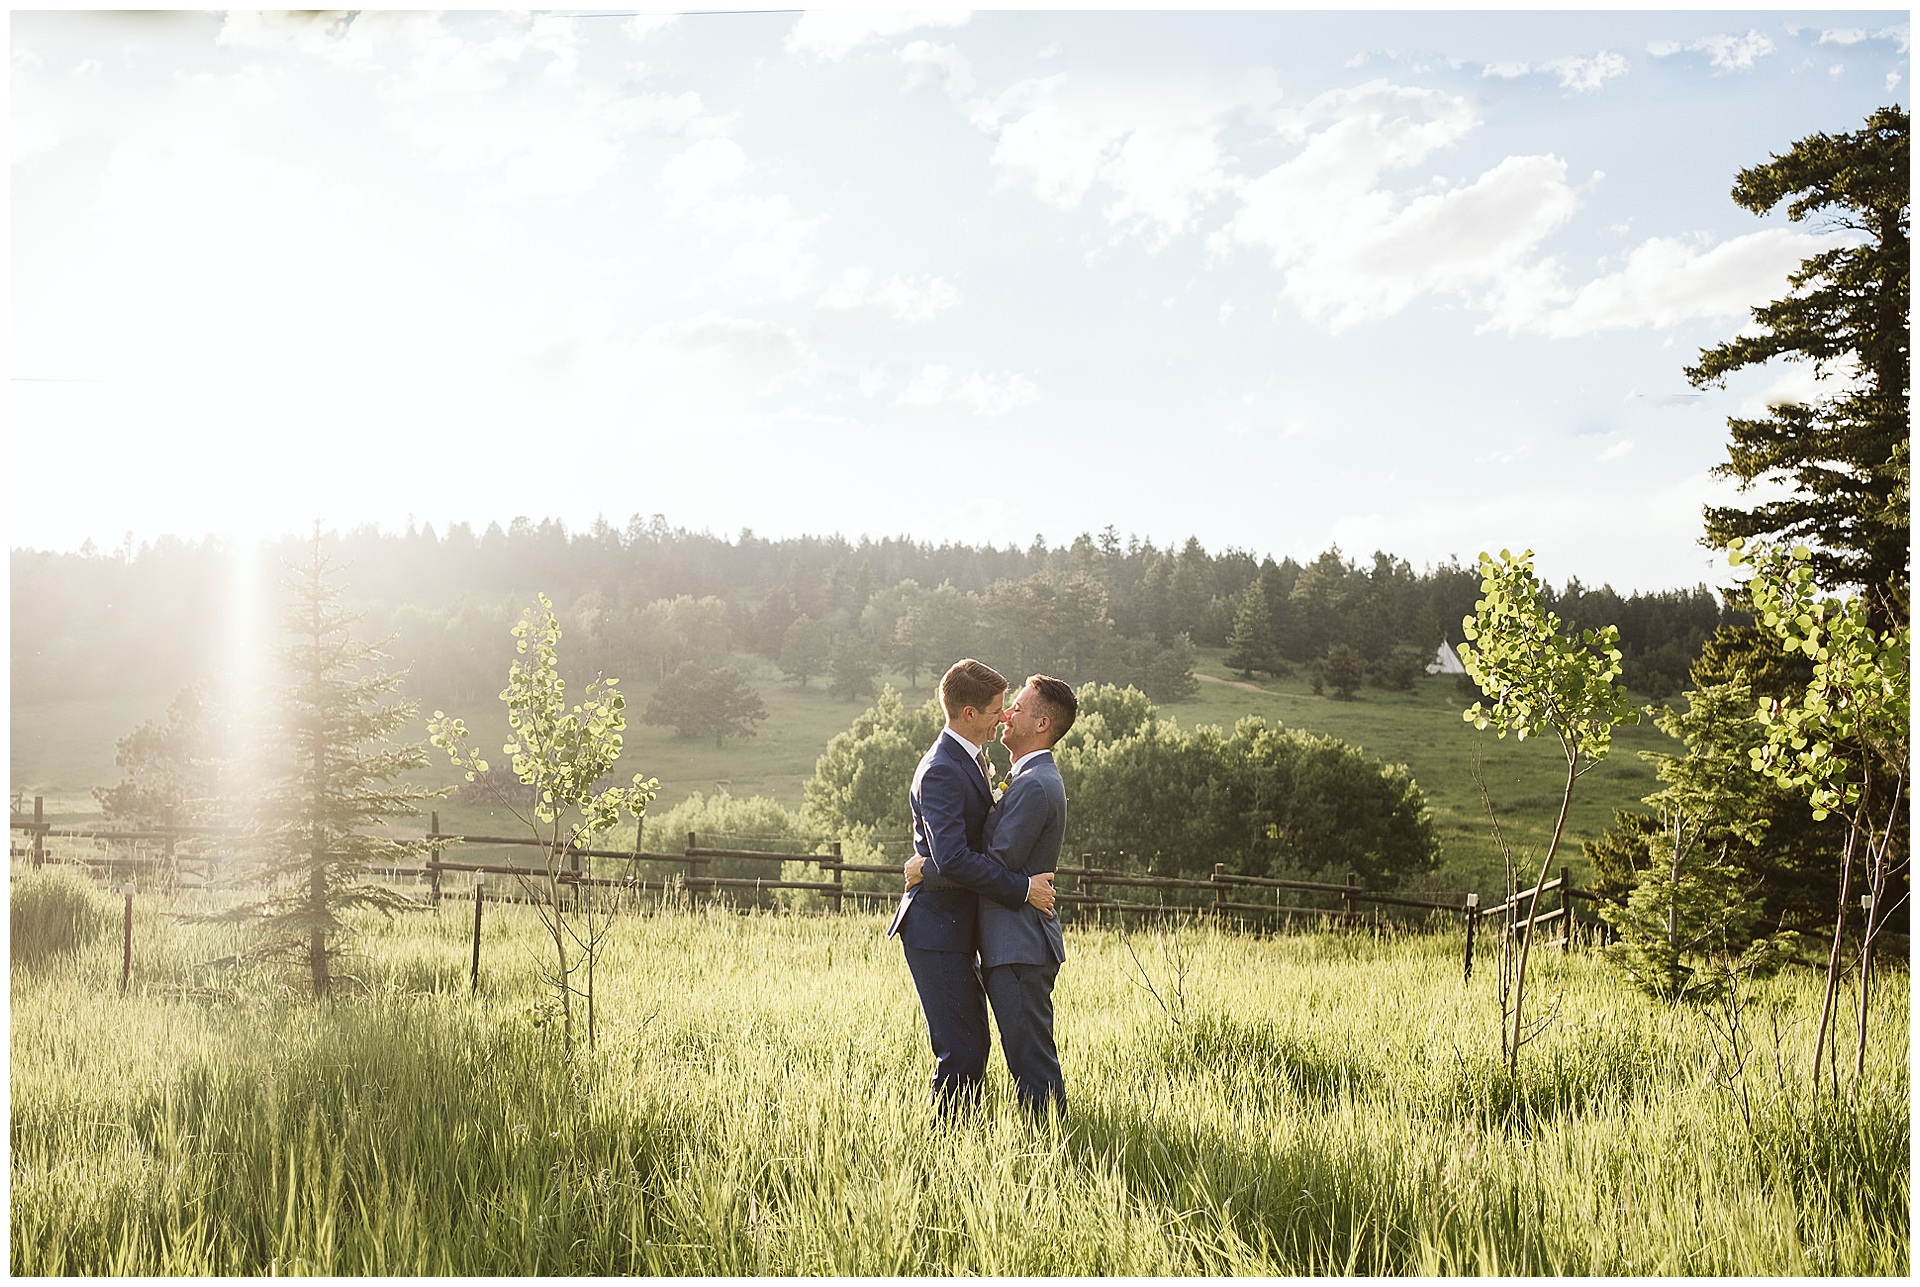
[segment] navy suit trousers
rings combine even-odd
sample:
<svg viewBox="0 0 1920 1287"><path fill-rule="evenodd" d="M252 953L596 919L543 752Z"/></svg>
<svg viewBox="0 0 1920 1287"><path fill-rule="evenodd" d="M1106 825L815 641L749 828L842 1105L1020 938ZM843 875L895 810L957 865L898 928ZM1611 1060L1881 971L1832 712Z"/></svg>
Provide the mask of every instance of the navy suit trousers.
<svg viewBox="0 0 1920 1287"><path fill-rule="evenodd" d="M1060 966L1056 964L1013 964L992 966L984 972L986 990L1000 1035L1002 1051L1022 1105L1037 1115L1044 1115L1051 1100L1063 1117L1067 1107L1062 1074L1053 1033L1052 991Z"/></svg>
<svg viewBox="0 0 1920 1287"><path fill-rule="evenodd" d="M936 1059L932 1088L934 1106L944 1114L962 1103L977 1102L987 1064L990 1040L986 1004L980 976L973 952L923 949L902 945L928 1027L930 1043Z"/></svg>

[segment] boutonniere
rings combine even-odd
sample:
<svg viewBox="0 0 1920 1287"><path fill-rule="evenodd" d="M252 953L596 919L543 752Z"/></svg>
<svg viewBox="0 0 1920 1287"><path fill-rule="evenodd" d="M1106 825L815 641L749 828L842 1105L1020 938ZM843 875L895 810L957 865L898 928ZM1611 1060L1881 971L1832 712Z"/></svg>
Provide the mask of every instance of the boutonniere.
<svg viewBox="0 0 1920 1287"><path fill-rule="evenodd" d="M1009 785L1009 780L1004 778L992 787L992 798L996 803L1003 797L1007 790Z"/></svg>

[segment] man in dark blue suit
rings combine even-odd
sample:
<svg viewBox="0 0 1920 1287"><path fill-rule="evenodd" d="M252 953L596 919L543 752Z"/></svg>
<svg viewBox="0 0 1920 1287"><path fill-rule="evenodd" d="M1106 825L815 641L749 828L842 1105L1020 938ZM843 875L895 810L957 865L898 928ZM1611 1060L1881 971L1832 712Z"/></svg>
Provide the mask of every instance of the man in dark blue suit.
<svg viewBox="0 0 1920 1287"><path fill-rule="evenodd" d="M907 888L888 931L900 937L936 1058L932 1084L934 1104L944 1115L958 1104L977 1100L989 1048L985 992L976 960L979 947L977 909L982 897L1012 909L1028 905L1050 914L1053 904L1052 875L1018 875L984 853L985 824L993 803L984 748L1000 727L1006 682L993 668L966 658L949 669L941 680L940 699L948 724L917 767L910 790L915 857L923 861L928 878Z"/></svg>
<svg viewBox="0 0 1920 1287"><path fill-rule="evenodd" d="M977 907L980 967L1007 1065L1022 1105L1038 1117L1055 1107L1064 1117L1067 1100L1053 1030L1052 990L1066 953L1058 919L1032 906L1010 907L982 898ZM1055 872L1064 834L1066 795L1051 749L1074 724L1078 701L1070 685L1046 675L1034 675L1028 681L1005 712L1002 740L1014 758L1005 790L988 818L985 840L989 857L1012 873L1031 877ZM922 875L916 860L908 861L908 882Z"/></svg>
<svg viewBox="0 0 1920 1287"><path fill-rule="evenodd" d="M1052 991L1066 952L1058 919L1030 907L1008 908L983 901L979 904L980 964L1005 1059L1022 1105L1039 1116L1051 1105L1065 1116L1066 1094L1053 1032ZM990 817L986 838L989 855L1014 874L1054 873L1064 837L1066 795L1051 749L1070 729L1077 715L1077 698L1071 687L1059 679L1037 674L1030 678L1005 713L1002 741L1014 758L1005 792Z"/></svg>

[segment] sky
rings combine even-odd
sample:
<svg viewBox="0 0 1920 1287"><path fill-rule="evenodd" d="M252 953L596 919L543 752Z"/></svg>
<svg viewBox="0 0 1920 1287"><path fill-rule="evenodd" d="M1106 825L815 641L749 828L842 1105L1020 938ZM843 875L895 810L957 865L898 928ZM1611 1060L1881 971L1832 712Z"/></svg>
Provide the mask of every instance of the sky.
<svg viewBox="0 0 1920 1287"><path fill-rule="evenodd" d="M1488 550L1533 548L1543 577L1639 591L1726 583L1724 557L1699 545L1702 505L1725 502L1726 418L1813 391L1810 371L1787 364L1694 390L1682 372L1844 230L1743 211L1728 196L1736 174L1812 133L1857 130L1875 107L1910 101L1909 12L1837 9L1673 12L836 11L711 13L11 14L10 546L69 550L159 537L251 539L329 528L560 518L573 530L657 514L694 532L1060 546L1086 532L1308 560L1333 545L1363 563L1381 549L1422 567Z"/></svg>

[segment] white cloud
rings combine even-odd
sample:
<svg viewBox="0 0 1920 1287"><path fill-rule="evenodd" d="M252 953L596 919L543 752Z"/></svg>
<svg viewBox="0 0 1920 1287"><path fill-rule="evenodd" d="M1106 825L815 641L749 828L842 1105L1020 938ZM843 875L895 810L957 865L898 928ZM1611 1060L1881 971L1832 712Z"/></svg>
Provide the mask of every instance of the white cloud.
<svg viewBox="0 0 1920 1287"><path fill-rule="evenodd" d="M1503 79L1516 79L1529 75L1533 69L1528 63L1522 62L1489 63L1483 70L1482 76Z"/></svg>
<svg viewBox="0 0 1920 1287"><path fill-rule="evenodd" d="M821 307L842 313L874 308L899 321L911 323L924 322L959 303L959 290L951 282L939 277L909 280L896 276L882 282L866 267L847 268L825 291L819 302Z"/></svg>
<svg viewBox="0 0 1920 1287"><path fill-rule="evenodd" d="M1823 30L1817 43L1848 46L1865 41L1869 37L1863 28L1844 28Z"/></svg>
<svg viewBox="0 0 1920 1287"><path fill-rule="evenodd" d="M751 176L751 161L744 149L730 138L714 137L699 140L669 160L662 170L661 183L668 195L667 212L692 221L704 247L730 247L719 272L703 281L688 280L688 294L717 284L730 288L770 286L783 298L794 299L812 287L817 259L808 249L821 220L802 216L786 194L744 191Z"/></svg>
<svg viewBox="0 0 1920 1287"><path fill-rule="evenodd" d="M786 39L787 51L799 57L823 61L839 61L866 44L888 40L923 28L952 28L966 25L971 15L965 12L882 12L851 10L808 10L795 22Z"/></svg>
<svg viewBox="0 0 1920 1287"><path fill-rule="evenodd" d="M1774 52L1774 43L1768 36L1756 30L1750 30L1744 35L1720 34L1684 44L1672 41L1652 42L1647 51L1656 57L1668 57L1683 51L1707 53L1713 66L1732 71L1751 69L1758 61Z"/></svg>
<svg viewBox="0 0 1920 1287"><path fill-rule="evenodd" d="M1388 171L1406 169L1464 138L1477 124L1466 101L1440 92L1376 83L1323 96L1292 124L1290 132L1306 138L1297 156L1240 188L1241 209L1214 243L1216 252L1233 243L1267 249L1283 276L1283 293L1310 318L1332 329L1391 315L1425 293L1459 294L1471 299L1525 268L1538 243L1573 214L1576 202L1561 160L1550 156L1510 156L1466 184L1447 186L1439 180L1399 192L1383 183Z"/></svg>
<svg viewBox="0 0 1920 1287"><path fill-rule="evenodd" d="M590 118L583 119L568 102L528 101L515 113L478 115L458 110L420 110L408 114L408 136L426 155L428 167L440 173L473 178L472 194L486 201L506 201L527 197L578 195L594 189L613 169L621 152L618 132Z"/></svg>
<svg viewBox="0 0 1920 1287"><path fill-rule="evenodd" d="M923 368L896 400L899 405L924 409L946 406L957 406L977 416L995 417L1039 400L1039 391L1030 378L1019 372L977 372L958 379L950 367L943 365L928 365Z"/></svg>
<svg viewBox="0 0 1920 1287"><path fill-rule="evenodd" d="M926 83L939 83L948 95L957 99L972 93L975 85L968 60L954 45L915 40L898 51L898 58L909 67L907 89Z"/></svg>
<svg viewBox="0 0 1920 1287"><path fill-rule="evenodd" d="M674 13L642 12L635 15L620 28L634 43L643 43L653 37L678 25L682 16Z"/></svg>
<svg viewBox="0 0 1920 1287"><path fill-rule="evenodd" d="M668 160L661 171L661 184L667 190L670 209L683 210L706 203L720 191L737 183L747 171L747 158L744 149L730 138L706 138L698 141Z"/></svg>
<svg viewBox="0 0 1920 1287"><path fill-rule="evenodd" d="M765 321L711 313L654 326L642 338L644 344L682 370L681 383L690 372L694 382L713 387L736 385L753 392L769 392L807 365L812 355L795 331Z"/></svg>
<svg viewBox="0 0 1920 1287"><path fill-rule="evenodd" d="M1599 89L1606 81L1626 74L1630 68L1625 56L1609 51L1601 51L1592 57L1568 56L1543 64L1542 70L1554 72L1562 87L1577 92L1591 92Z"/></svg>
<svg viewBox="0 0 1920 1287"><path fill-rule="evenodd" d="M1136 235L1155 250L1192 228L1203 208L1235 186L1218 135L1236 110L1261 106L1277 92L1266 82L1251 79L1231 94L1187 82L1144 84L1136 78L1104 79L1064 74L1018 83L990 102L975 103L971 114L976 126L998 138L992 162L1006 177L1026 182L1040 200L1062 209L1076 208L1097 186L1109 193L1104 212L1115 242Z"/></svg>
<svg viewBox="0 0 1920 1287"><path fill-rule="evenodd" d="M1631 439L1623 439L1613 443L1595 457L1595 463L1605 463L1617 460L1623 459L1632 452L1634 445Z"/></svg>
<svg viewBox="0 0 1920 1287"><path fill-rule="evenodd" d="M1783 293L1786 276L1811 254L1848 240L1839 234L1816 235L1785 229L1767 229L1706 247L1697 241L1668 237L1649 238L1631 251L1623 267L1572 291L1562 286L1552 264L1503 296L1489 326L1533 330L1560 337L1641 326L1667 327L1693 318L1744 317L1752 306Z"/></svg>

